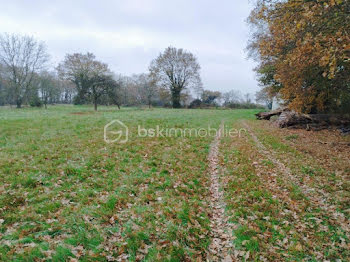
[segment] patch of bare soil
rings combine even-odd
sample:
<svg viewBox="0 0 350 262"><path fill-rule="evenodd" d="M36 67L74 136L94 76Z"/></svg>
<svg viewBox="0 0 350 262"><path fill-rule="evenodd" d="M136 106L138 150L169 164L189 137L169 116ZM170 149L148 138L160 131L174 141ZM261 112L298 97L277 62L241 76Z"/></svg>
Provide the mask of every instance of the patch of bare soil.
<svg viewBox="0 0 350 262"><path fill-rule="evenodd" d="M223 123L222 122L218 133L211 145L209 154L208 158L209 164L209 168L211 184L210 189L210 206L212 209L212 215L210 224L211 228L212 242L209 247L208 261L223 261L227 262L234 261L232 249L233 249L233 244L231 235L231 231L228 221L227 217L225 215L225 208L223 192L220 189L220 178L219 180L220 173L218 164L219 154L219 149L220 141L223 129Z"/></svg>

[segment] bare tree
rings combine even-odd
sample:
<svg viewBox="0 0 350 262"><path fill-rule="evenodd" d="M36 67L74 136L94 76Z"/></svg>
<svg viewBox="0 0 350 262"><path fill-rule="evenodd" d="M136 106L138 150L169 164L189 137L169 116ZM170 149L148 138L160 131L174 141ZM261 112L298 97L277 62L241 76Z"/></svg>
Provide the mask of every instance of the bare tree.
<svg viewBox="0 0 350 262"><path fill-rule="evenodd" d="M156 84L154 80L147 74L141 74L137 76L137 80L138 91L141 97L142 103L147 104L150 109L152 104L157 94L158 89Z"/></svg>
<svg viewBox="0 0 350 262"><path fill-rule="evenodd" d="M125 76L123 79L123 92L122 90L123 96L124 104L130 106L139 106L143 104L143 95L141 90L143 85L143 83L140 78L140 74L134 74L130 76Z"/></svg>
<svg viewBox="0 0 350 262"><path fill-rule="evenodd" d="M160 87L158 91L159 100L160 100L162 106L169 107L171 106L171 94L169 89L164 87Z"/></svg>
<svg viewBox="0 0 350 262"><path fill-rule="evenodd" d="M3 65L0 62L0 106L5 105L7 101L6 97L7 93L6 87L6 83L4 79L2 79L2 75L1 73L4 69Z"/></svg>
<svg viewBox="0 0 350 262"><path fill-rule="evenodd" d="M95 111L97 111L97 109L98 99L103 95L107 94L113 95L111 94L116 95L115 90L118 86L116 81L113 78L111 74L98 74L100 75L95 75L91 80L91 87L88 92L88 93L91 97L93 102ZM119 109L120 108L119 103L118 105L117 100L114 100L115 104L116 102Z"/></svg>
<svg viewBox="0 0 350 262"><path fill-rule="evenodd" d="M39 42L32 37L12 34L2 34L0 37L0 63L3 64L6 69L2 77L7 80L13 92L15 102L18 108L20 108L23 102L23 100L36 72L40 71L49 59L44 42Z"/></svg>
<svg viewBox="0 0 350 262"><path fill-rule="evenodd" d="M78 93L76 103L83 103L87 98L91 98L94 104L95 111L97 108L97 102L99 97L106 92L106 83L107 79L111 74L107 64L98 61L92 53L83 54L79 53L72 54L67 54L63 62L58 65L57 70L60 77L64 79L69 80L75 84Z"/></svg>
<svg viewBox="0 0 350 262"><path fill-rule="evenodd" d="M62 90L60 89L59 82L56 75L52 72L42 71L37 77L37 85L41 100L45 107L46 109L48 103L52 103L56 100L59 100L60 96Z"/></svg>
<svg viewBox="0 0 350 262"><path fill-rule="evenodd" d="M173 47L169 47L154 60L151 63L150 68L149 66L150 74L155 82L164 87L169 88L171 93L172 99L172 104L174 108L178 108L181 106L180 103L181 93L184 89L191 88L201 88L200 67L195 56L193 54L182 49L177 49Z"/></svg>
<svg viewBox="0 0 350 262"><path fill-rule="evenodd" d="M257 104L258 103L262 103L267 106L266 107L270 109L272 108L273 98L268 91L268 88L264 87L255 94Z"/></svg>
<svg viewBox="0 0 350 262"><path fill-rule="evenodd" d="M252 95L250 93L247 93L244 95L245 101L246 104L251 104L252 102Z"/></svg>
<svg viewBox="0 0 350 262"><path fill-rule="evenodd" d="M217 105L217 100L219 100L222 96L221 92L217 91L203 90L202 95L201 93L201 98L204 104L205 103L207 105Z"/></svg>
<svg viewBox="0 0 350 262"><path fill-rule="evenodd" d="M193 98L190 92L188 91L190 90L186 90L183 92L182 93L180 98L182 106L187 107L189 107L190 104L193 100Z"/></svg>
<svg viewBox="0 0 350 262"><path fill-rule="evenodd" d="M72 81L64 80L60 79L59 83L59 87L61 91L61 94L60 101L67 104L70 103L72 103L73 99L77 92L76 91L74 83L70 82Z"/></svg>
<svg viewBox="0 0 350 262"><path fill-rule="evenodd" d="M130 105L130 97L129 88L131 85L132 81L130 77L126 76L118 75L118 82L119 82L121 86L120 90L121 94L121 104L126 106Z"/></svg>
<svg viewBox="0 0 350 262"><path fill-rule="evenodd" d="M116 105L117 105L118 109L120 109L122 97L122 91L121 86L122 88L122 83L121 79L117 76L112 77L112 75L108 82L106 82L107 91L106 92L108 103L109 104L110 103Z"/></svg>
<svg viewBox="0 0 350 262"><path fill-rule="evenodd" d="M232 90L222 94L222 98L224 103L224 105L226 105L234 103L239 104L237 103L242 103L242 96L240 92L241 91L234 90Z"/></svg>

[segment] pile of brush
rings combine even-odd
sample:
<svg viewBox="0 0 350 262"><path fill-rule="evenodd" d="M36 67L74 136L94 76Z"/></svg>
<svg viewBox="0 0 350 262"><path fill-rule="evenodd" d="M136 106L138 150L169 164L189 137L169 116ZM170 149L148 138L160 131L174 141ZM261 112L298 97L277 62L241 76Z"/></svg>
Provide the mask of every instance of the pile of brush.
<svg viewBox="0 0 350 262"><path fill-rule="evenodd" d="M339 129L342 134L350 134L350 117L346 115L324 114L306 114L298 113L287 108L283 108L281 109L275 110L268 112L261 112L256 115L257 119L262 120L268 120L278 117L274 121L278 127L283 128L300 128L310 130L335 129L333 128Z"/></svg>

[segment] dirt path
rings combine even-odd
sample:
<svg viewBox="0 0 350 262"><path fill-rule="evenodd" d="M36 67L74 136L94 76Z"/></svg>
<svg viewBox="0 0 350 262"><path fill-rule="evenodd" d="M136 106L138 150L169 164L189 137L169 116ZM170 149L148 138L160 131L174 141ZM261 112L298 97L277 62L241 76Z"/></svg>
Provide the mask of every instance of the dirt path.
<svg viewBox="0 0 350 262"><path fill-rule="evenodd" d="M329 200L329 194L320 189L312 188L301 182L297 177L293 175L292 171L286 166L278 159L273 151L267 149L261 142L246 122L242 122L244 126L250 134L257 146L259 151L261 152L282 171L283 176L282 179L286 181L290 181L299 187L301 191L314 205L319 207L328 213L333 217L334 222L340 226L348 235L350 232L350 226L349 222L342 213L336 211L336 207L332 205L328 204Z"/></svg>
<svg viewBox="0 0 350 262"><path fill-rule="evenodd" d="M233 247L231 231L229 224L225 215L225 208L223 192L220 189L220 183L219 179L220 173L218 165L219 151L219 147L222 134L224 126L223 122L222 122L215 138L211 145L208 157L209 165L210 178L211 182L210 191L210 206L212 209L212 214L210 226L211 226L211 232L212 242L209 247L209 252L207 261L226 261L224 262L234 261L233 256Z"/></svg>

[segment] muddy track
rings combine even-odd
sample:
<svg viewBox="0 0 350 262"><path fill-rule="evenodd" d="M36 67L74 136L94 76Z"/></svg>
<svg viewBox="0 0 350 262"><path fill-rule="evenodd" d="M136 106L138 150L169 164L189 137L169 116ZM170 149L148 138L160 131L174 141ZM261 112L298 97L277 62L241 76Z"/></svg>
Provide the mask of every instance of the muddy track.
<svg viewBox="0 0 350 262"><path fill-rule="evenodd" d="M210 206L212 211L210 224L211 228L211 235L212 241L209 247L209 252L207 257L207 261L223 261L227 262L231 261L235 261L233 257L233 247L232 230L228 222L228 219L225 215L225 210L224 197L223 193L220 189L221 189L219 175L220 177L220 171L218 163L219 155L219 147L221 138L223 131L224 125L222 122L215 138L211 145L208 157L210 178L211 183L210 188Z"/></svg>

